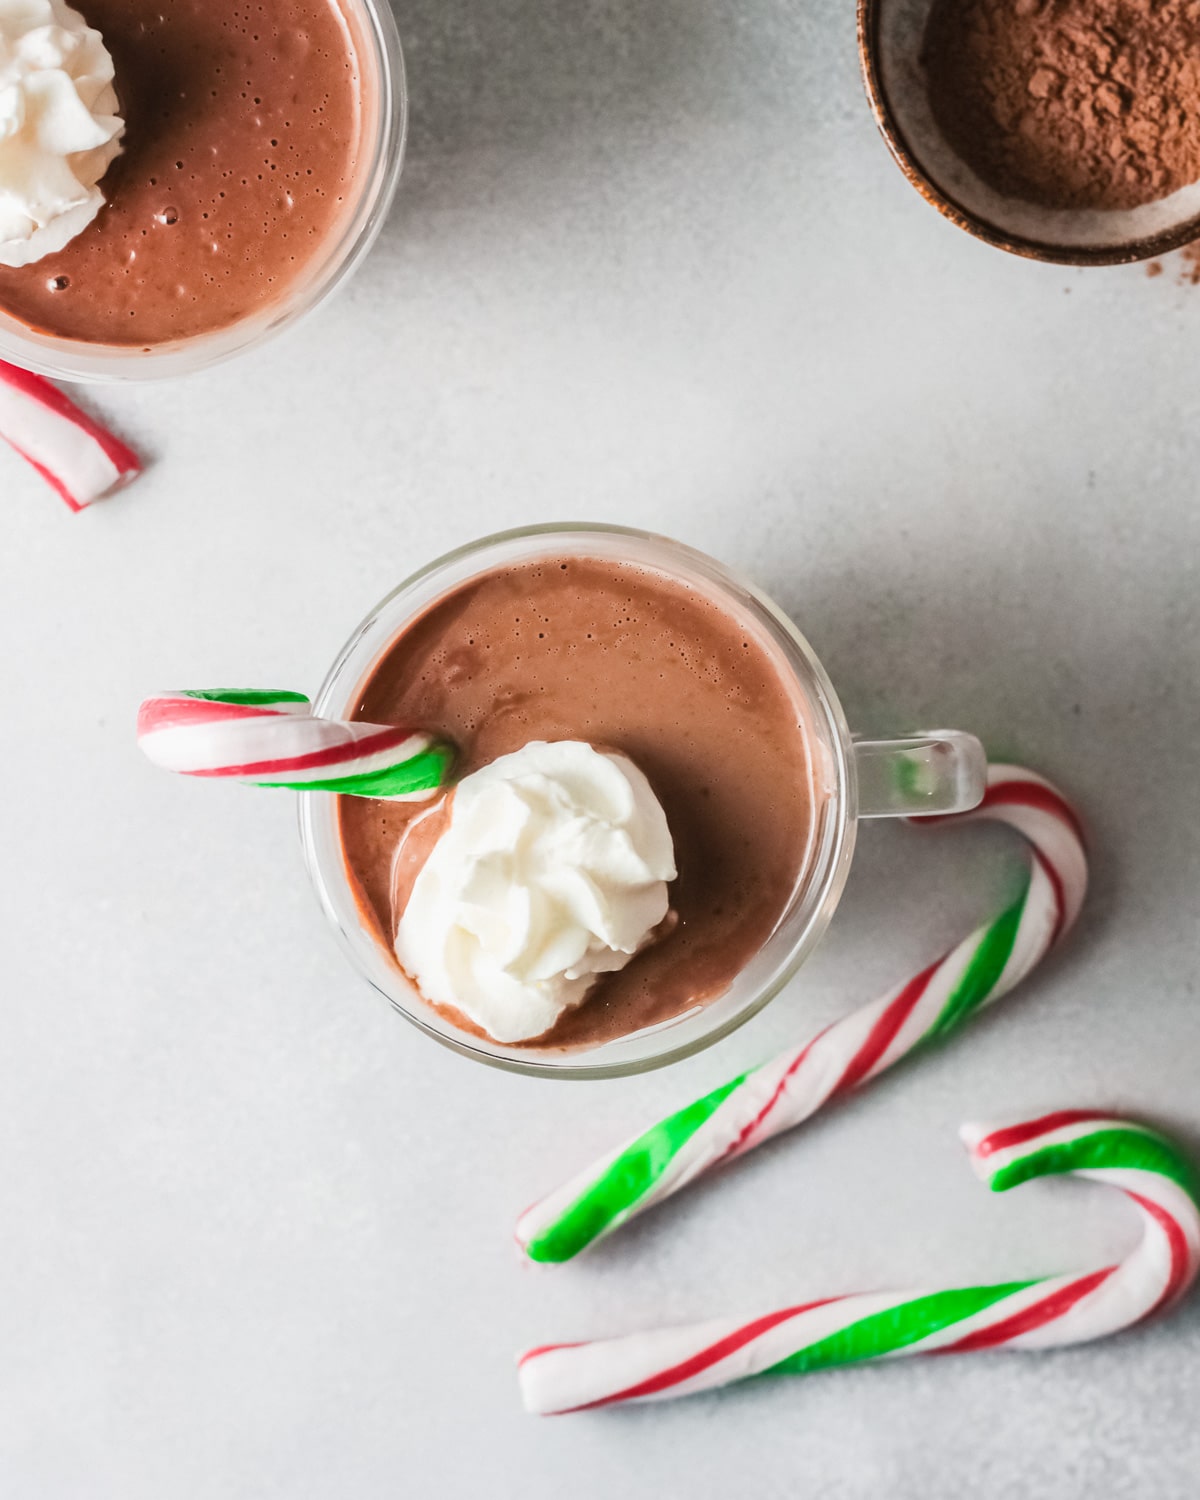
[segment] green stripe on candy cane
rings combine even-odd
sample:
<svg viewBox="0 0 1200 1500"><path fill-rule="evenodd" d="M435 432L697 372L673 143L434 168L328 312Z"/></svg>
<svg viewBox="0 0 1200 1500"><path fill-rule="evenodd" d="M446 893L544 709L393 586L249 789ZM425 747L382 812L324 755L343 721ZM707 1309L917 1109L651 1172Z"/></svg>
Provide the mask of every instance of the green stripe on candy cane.
<svg viewBox="0 0 1200 1500"><path fill-rule="evenodd" d="M976 812L939 821L956 823L988 818L1010 824L1030 841L1032 861L1020 896L946 956L897 990L845 1017L799 1047L743 1075L650 1128L525 1211L517 1225L517 1241L529 1258L542 1264L561 1263L707 1171L808 1118L832 1098L870 1080L909 1053L942 1038L1018 983L1070 927L1086 891L1087 865L1077 819L1063 797L1039 775L1014 767L992 766L984 805Z"/></svg>
<svg viewBox="0 0 1200 1500"><path fill-rule="evenodd" d="M722 1103L753 1075L748 1071L650 1128L627 1146L564 1213L543 1232L532 1237L523 1247L528 1258L546 1265L568 1261L604 1233L611 1232L637 1211L643 1199L698 1130L716 1113ZM1010 959L1030 887L1028 879L1020 898L982 931L978 946L921 1045L946 1036L985 1002Z"/></svg>
<svg viewBox="0 0 1200 1500"><path fill-rule="evenodd" d="M204 689L169 691L144 700L137 715L138 746L154 764L176 773L203 779L236 779L259 787L405 800L424 800L445 785L455 759L454 747L445 740L402 726L327 719L313 715L306 695L277 689Z"/></svg>
<svg viewBox="0 0 1200 1500"><path fill-rule="evenodd" d="M276 703L288 703L309 704L309 697L301 693L285 690L234 690L214 689L210 690L180 690L180 696L198 700L241 706L264 706Z"/></svg>
<svg viewBox="0 0 1200 1500"><path fill-rule="evenodd" d="M367 797L399 797L438 788L444 783L455 757L454 749L444 744L436 744L401 764L376 771L319 781L263 781L255 783L263 787L307 791L321 791Z"/></svg>
<svg viewBox="0 0 1200 1500"><path fill-rule="evenodd" d="M975 1172L997 1192L1036 1177L1076 1176L1113 1187L1137 1211L1143 1231L1139 1242L1119 1263L1084 1271L988 1286L885 1293L854 1293L793 1305L747 1319L724 1318L593 1342L542 1345L521 1356L518 1374L526 1410L544 1414L582 1411L615 1404L687 1395L762 1375L796 1374L901 1356L965 1354L1005 1348L1032 1352L1103 1339L1172 1306L1194 1282L1200 1260L1200 1199L1192 1166L1177 1145L1132 1121L1083 1110L1062 1110L1001 1128L966 1126L962 1133Z"/></svg>
<svg viewBox="0 0 1200 1500"><path fill-rule="evenodd" d="M522 1247L531 1259L545 1263L560 1263L571 1258L601 1234L619 1225L635 1208L679 1151L749 1075L743 1074L653 1126L624 1149L590 1188L551 1227Z"/></svg>
<svg viewBox="0 0 1200 1500"><path fill-rule="evenodd" d="M941 1038L971 1016L993 992L1011 956L1032 883L1028 878L1020 897L985 929L976 949L959 982L947 1000L941 1013L923 1040L927 1042Z"/></svg>
<svg viewBox="0 0 1200 1500"><path fill-rule="evenodd" d="M928 1294L864 1318L833 1335L791 1355L760 1373L759 1378L777 1375L810 1373L836 1366L883 1358L989 1309L1001 1301L1037 1285L1036 1279L989 1286L949 1290Z"/></svg>
<svg viewBox="0 0 1200 1500"><path fill-rule="evenodd" d="M992 1191L1003 1192L1032 1179L1074 1170L1123 1169L1156 1173L1173 1181L1194 1200L1200 1203L1200 1176L1189 1162L1163 1137L1140 1130L1112 1128L1098 1131L1081 1141L1048 1145L1000 1169L990 1177Z"/></svg>

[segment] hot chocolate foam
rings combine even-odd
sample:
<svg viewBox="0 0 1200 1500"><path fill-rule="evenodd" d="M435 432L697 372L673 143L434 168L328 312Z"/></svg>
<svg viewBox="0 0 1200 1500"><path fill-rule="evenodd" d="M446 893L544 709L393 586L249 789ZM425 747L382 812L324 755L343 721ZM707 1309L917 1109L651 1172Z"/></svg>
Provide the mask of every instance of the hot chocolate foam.
<svg viewBox="0 0 1200 1500"><path fill-rule="evenodd" d="M117 98L126 123L122 152L102 180L106 206L66 247L22 269L0 268L0 309L37 331L90 343L148 348L226 328L288 297L348 219L377 83L367 72L352 0L272 0L269 6L238 0L77 0L88 24L101 33L114 61Z"/></svg>

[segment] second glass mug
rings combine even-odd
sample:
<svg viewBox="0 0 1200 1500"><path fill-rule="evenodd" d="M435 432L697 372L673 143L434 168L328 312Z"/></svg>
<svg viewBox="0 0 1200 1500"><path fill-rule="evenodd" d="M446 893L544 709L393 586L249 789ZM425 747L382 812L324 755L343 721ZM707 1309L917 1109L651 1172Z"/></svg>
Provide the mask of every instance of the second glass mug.
<svg viewBox="0 0 1200 1500"><path fill-rule="evenodd" d="M550 556L590 557L632 563L694 587L723 608L768 647L806 704L829 790L818 810L809 858L787 907L770 936L725 992L672 1020L582 1052L554 1054L496 1043L461 1030L427 1004L363 922L343 860L334 795L310 792L300 796L300 827L306 862L319 898L355 964L400 1013L429 1035L462 1054L511 1071L553 1077L614 1077L643 1071L687 1057L722 1038L762 1009L796 973L824 933L842 894L852 860L858 819L962 812L979 804L985 790L986 758L977 738L957 731L933 731L893 740L863 740L852 736L833 687L811 647L794 624L767 595L711 558L666 537L614 526L569 524L532 527L483 538L437 560L404 582L376 607L344 646L314 701L314 713L331 718L351 717L365 683L398 636L449 591L483 574Z"/></svg>
<svg viewBox="0 0 1200 1500"><path fill-rule="evenodd" d="M254 349L324 304L355 272L378 238L394 198L404 159L408 111L404 60L394 14L387 0L343 0L345 21L360 53L363 76L362 162L353 203L344 223L313 261L306 276L287 295L227 327L144 350L136 347L94 345L37 331L0 310L0 358L51 378L97 384L146 380L194 373Z"/></svg>

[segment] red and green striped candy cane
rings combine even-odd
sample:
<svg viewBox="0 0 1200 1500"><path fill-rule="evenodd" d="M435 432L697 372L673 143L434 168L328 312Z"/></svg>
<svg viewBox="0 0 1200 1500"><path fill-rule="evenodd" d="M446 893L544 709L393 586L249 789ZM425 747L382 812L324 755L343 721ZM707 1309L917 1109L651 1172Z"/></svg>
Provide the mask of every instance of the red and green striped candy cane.
<svg viewBox="0 0 1200 1500"><path fill-rule="evenodd" d="M1040 1350L1104 1338L1172 1305L1190 1287L1200 1265L1200 1182L1181 1150L1169 1140L1132 1121L1085 1111L1064 1111L1003 1128L967 1127L961 1132L977 1174L996 1192L1036 1178L1069 1174L1121 1189L1142 1219L1142 1240L1125 1261L1096 1270L1048 1278L945 1290L837 1296L812 1300L747 1319L729 1318L598 1342L542 1346L521 1356L518 1375L524 1404L532 1413L553 1414L687 1395L760 1375L804 1374L834 1366L907 1356L964 1353L996 1349Z"/></svg>
<svg viewBox="0 0 1200 1500"><path fill-rule="evenodd" d="M1087 885L1087 858L1078 819L1063 795L1039 775L1014 766L993 765L982 804L972 812L919 821L956 824L987 820L1003 823L1023 835L1030 847L1029 873L1015 902L914 978L771 1061L728 1082L640 1134L525 1211L517 1223L516 1239L528 1258L541 1263L562 1263L649 1207L664 1200L713 1167L729 1161L808 1119L829 1101L872 1080L913 1051L946 1035L1023 980L1071 927L1082 905Z"/></svg>
<svg viewBox="0 0 1200 1500"><path fill-rule="evenodd" d="M452 745L423 731L394 726L314 718L305 695L281 690L219 690L172 691L145 700L138 713L138 745L155 765L193 777L235 779L258 785L306 791L323 791L401 801L422 801L444 786L455 756Z"/></svg>

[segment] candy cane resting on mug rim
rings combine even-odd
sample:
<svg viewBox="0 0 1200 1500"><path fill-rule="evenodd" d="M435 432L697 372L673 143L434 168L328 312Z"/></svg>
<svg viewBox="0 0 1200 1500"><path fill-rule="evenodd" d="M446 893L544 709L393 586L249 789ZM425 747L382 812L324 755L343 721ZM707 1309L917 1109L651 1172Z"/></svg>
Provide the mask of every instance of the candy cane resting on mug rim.
<svg viewBox="0 0 1200 1500"><path fill-rule="evenodd" d="M425 801L445 784L454 760L454 747L426 732L397 726L314 718L309 701L303 694L283 691L219 689L169 692L145 700L138 711L137 744L151 761L162 768L193 777L239 780L267 787L325 791L397 801Z"/></svg>

